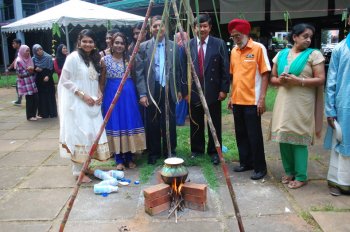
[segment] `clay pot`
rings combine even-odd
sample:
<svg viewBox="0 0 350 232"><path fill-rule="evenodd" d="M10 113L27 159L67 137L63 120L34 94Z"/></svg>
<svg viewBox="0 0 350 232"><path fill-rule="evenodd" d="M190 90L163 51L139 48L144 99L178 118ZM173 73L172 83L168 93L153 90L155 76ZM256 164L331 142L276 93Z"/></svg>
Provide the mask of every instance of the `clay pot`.
<svg viewBox="0 0 350 232"><path fill-rule="evenodd" d="M185 182L188 175L188 171L186 167L183 165L184 161L183 159L175 157L170 157L172 158L167 158L164 162L163 168L162 168L160 173L162 178L164 182L170 185L174 182L174 178L176 178L176 182L177 184Z"/></svg>

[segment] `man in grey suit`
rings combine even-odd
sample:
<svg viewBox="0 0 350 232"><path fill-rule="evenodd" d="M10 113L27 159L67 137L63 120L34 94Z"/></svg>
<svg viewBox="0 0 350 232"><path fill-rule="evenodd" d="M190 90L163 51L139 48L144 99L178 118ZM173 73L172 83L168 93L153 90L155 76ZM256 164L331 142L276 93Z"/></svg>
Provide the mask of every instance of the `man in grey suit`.
<svg viewBox="0 0 350 232"><path fill-rule="evenodd" d="M230 80L228 55L226 46L223 40L209 35L212 27L212 21L209 15L201 13L195 21L195 26L198 35L190 41L191 56L207 103L214 127L215 127L220 145L222 145L221 126L221 103L226 97L229 90ZM197 88L194 82L192 82L191 91L190 107L191 117L190 126L192 158L201 155L205 152L205 124L204 111L199 97ZM213 138L208 126L208 140L207 154L211 156L212 161L214 165L219 164L219 159ZM187 95L185 92L184 95L188 99Z"/></svg>
<svg viewBox="0 0 350 232"><path fill-rule="evenodd" d="M180 73L177 68L173 74L173 59L175 51L175 64L179 64L177 46L174 52L174 43L166 39L164 26L161 27L161 16L154 16L151 20L151 28L152 38L146 41L141 44L135 62L136 84L137 89L140 96L140 104L146 107L146 133L148 144L149 155L148 160L148 164L154 164L159 157L167 155L167 150L165 109L166 99L166 87L168 87L169 130L170 134L171 153L175 155L176 141L176 123L175 106L176 102L182 98L180 80L181 80ZM158 44L155 43L158 32L159 30L159 35ZM154 59L152 59L152 54L155 46L157 46L154 53ZM157 108L154 102L158 105L160 112Z"/></svg>

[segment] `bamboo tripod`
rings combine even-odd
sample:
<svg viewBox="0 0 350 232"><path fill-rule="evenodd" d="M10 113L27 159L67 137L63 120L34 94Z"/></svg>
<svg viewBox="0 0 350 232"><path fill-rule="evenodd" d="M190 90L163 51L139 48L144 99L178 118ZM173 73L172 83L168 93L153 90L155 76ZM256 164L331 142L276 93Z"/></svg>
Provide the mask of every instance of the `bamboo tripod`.
<svg viewBox="0 0 350 232"><path fill-rule="evenodd" d="M204 109L205 114L207 117L208 123L215 143L216 149L220 159L222 168L230 194L239 228L240 232L244 232L244 229L238 205L236 199L235 193L230 179L228 173L228 169L222 154L220 144L217 137L216 131L214 127L202 89L192 61L189 48L186 45L185 48L186 54L190 62L193 78L199 93L200 99ZM101 126L92 146L91 147L88 158L84 163L83 167L69 200L67 208L63 218L61 222L59 231L63 232L73 205L78 193L83 178L86 172L91 161L92 156L96 151L98 143L106 125L117 102L119 98L124 85L130 72L132 65L129 65L126 71L123 76L122 80L107 112L102 125ZM154 0L150 0L143 24L130 60L130 64L133 64L134 60L139 48L142 36L145 32L146 25L151 12L154 2ZM178 27L179 27L182 39L184 42L185 37L181 23L180 25L179 15L176 4L176 0L172 0L173 8L177 21ZM189 5L184 4L184 7L187 8L188 12L193 12L189 9ZM170 157L169 145L168 143L168 154ZM193 15L190 16L193 18Z"/></svg>

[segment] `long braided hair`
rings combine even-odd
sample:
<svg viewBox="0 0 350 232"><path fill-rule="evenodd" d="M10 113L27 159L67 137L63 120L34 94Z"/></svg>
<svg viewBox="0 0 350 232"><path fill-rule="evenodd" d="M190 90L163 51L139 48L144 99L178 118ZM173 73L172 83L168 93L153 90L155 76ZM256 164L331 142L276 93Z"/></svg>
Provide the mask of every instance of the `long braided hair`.
<svg viewBox="0 0 350 232"><path fill-rule="evenodd" d="M78 54L83 58L85 64L89 67L90 63L90 61L92 62L97 72L100 73L101 68L100 63L101 56L96 48L94 49L88 54L80 47L82 38L85 37L90 37L96 44L96 36L94 32L92 30L88 29L83 29L79 34L78 36L77 49Z"/></svg>

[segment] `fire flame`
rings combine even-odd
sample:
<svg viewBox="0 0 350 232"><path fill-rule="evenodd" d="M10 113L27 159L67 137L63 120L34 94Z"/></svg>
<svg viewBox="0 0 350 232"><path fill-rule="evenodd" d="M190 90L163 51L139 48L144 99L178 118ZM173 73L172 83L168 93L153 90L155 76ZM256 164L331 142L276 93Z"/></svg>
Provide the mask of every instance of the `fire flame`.
<svg viewBox="0 0 350 232"><path fill-rule="evenodd" d="M173 194L174 192L175 196L177 196L181 195L181 191L183 186L183 184L181 181L180 184L177 184L177 178L174 178L173 181L172 186Z"/></svg>

